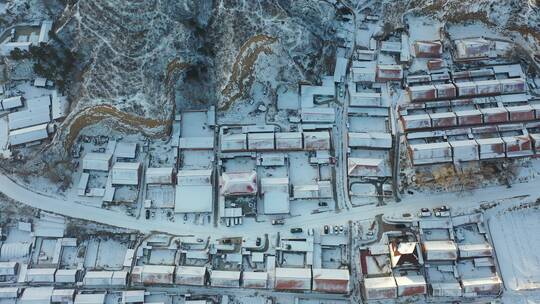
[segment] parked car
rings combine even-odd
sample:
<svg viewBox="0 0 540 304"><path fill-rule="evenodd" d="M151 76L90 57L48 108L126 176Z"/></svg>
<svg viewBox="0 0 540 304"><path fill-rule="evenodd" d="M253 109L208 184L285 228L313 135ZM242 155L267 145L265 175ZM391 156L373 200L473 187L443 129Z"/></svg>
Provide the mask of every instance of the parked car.
<svg viewBox="0 0 540 304"><path fill-rule="evenodd" d="M301 228L291 228L290 231L292 233L302 233L303 231L303 229Z"/></svg>
<svg viewBox="0 0 540 304"><path fill-rule="evenodd" d="M326 202L320 202L317 204L321 207L327 207L328 205L328 203Z"/></svg>
<svg viewBox="0 0 540 304"><path fill-rule="evenodd" d="M430 210L428 209L430 208L421 208L421 210L419 214L419 217L430 217L432 214Z"/></svg>
<svg viewBox="0 0 540 304"><path fill-rule="evenodd" d="M449 207L445 206L440 206L442 207L435 208L433 209L435 216L440 217L449 217L450 215L450 211Z"/></svg>
<svg viewBox="0 0 540 304"><path fill-rule="evenodd" d="M284 220L282 219L275 219L273 220L272 221L272 225L282 225L284 224Z"/></svg>
<svg viewBox="0 0 540 304"><path fill-rule="evenodd" d="M146 209L145 212L145 218L148 219L150 218L150 214L151 214L149 209Z"/></svg>
<svg viewBox="0 0 540 304"><path fill-rule="evenodd" d="M330 227L327 225L325 225L323 230L324 232L324 234L329 234L330 232Z"/></svg>

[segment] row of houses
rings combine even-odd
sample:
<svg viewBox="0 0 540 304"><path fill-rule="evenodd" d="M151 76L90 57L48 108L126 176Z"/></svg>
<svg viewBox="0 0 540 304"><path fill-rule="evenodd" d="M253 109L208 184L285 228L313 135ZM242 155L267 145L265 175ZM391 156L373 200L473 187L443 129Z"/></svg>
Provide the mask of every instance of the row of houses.
<svg viewBox="0 0 540 304"><path fill-rule="evenodd" d="M51 287L29 287L25 288L15 287L4 287L0 289L0 301L6 301L6 303L12 303L29 304L69 303L78 304L105 304L106 302L107 292L95 292L88 290L64 289L58 289ZM135 304L145 303L145 290L120 290L121 295L119 303L124 304L132 303Z"/></svg>
<svg viewBox="0 0 540 304"><path fill-rule="evenodd" d="M447 129L459 127L469 127L474 126L503 124L505 123L534 121L540 119L540 104L534 103L527 103L523 104L518 103L514 104L502 104L492 107L473 107L469 109L443 110L435 112L429 112L426 110L416 111L409 115L407 109L401 110L400 120L402 124L404 131L414 131L436 129Z"/></svg>
<svg viewBox="0 0 540 304"><path fill-rule="evenodd" d="M458 98L467 98L480 96L524 93L527 88L525 79L521 78L508 78L506 79L482 80L447 83L423 85L411 86L407 87L407 93L411 102L420 102L434 100L442 100Z"/></svg>
<svg viewBox="0 0 540 304"><path fill-rule="evenodd" d="M329 150L331 146L330 132L326 131L315 131L313 132L300 132L256 133L251 133L223 134L220 139L221 149L222 152L244 151L269 151L276 150L280 151L301 150Z"/></svg>

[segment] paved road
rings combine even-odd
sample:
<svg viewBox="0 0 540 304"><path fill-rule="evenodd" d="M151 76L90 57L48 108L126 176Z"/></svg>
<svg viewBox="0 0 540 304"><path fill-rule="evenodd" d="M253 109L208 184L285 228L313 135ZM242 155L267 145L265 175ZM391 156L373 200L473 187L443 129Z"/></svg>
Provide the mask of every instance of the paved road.
<svg viewBox="0 0 540 304"><path fill-rule="evenodd" d="M304 215L287 219L285 226L273 226L268 222L256 223L247 219L242 226L232 227L215 227L211 225L200 226L189 223L149 220L142 217L138 219L119 212L80 204L59 198L42 195L32 191L14 182L5 175L0 174L0 191L12 199L32 207L66 216L124 228L136 230L146 233L154 231L168 233L176 235L212 235L216 237L227 235L252 236L280 229L284 230L293 227L316 228L326 224L343 224L350 220L363 220L372 218L378 214L384 214L388 216L398 216L407 212L415 215L421 207L433 207L445 204L452 207L453 212L469 209L477 206L481 203L502 200L516 200L515 197L526 195L528 200L534 200L540 196L540 179L533 180L529 183L515 185L511 188L499 186L482 189L461 195L457 193L446 193L420 194L404 197L401 203L393 203L379 207L372 205L356 207L350 210L337 213L331 212Z"/></svg>

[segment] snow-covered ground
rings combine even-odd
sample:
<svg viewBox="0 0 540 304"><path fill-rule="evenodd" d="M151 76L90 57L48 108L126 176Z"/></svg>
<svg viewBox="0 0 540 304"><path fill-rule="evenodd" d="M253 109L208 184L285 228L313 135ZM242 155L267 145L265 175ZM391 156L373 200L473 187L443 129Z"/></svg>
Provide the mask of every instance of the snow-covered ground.
<svg viewBox="0 0 540 304"><path fill-rule="evenodd" d="M536 289L540 288L540 233L540 211L536 208L527 208L518 210L505 210L495 215L489 219L489 226L496 251L499 264L506 288L516 291Z"/></svg>

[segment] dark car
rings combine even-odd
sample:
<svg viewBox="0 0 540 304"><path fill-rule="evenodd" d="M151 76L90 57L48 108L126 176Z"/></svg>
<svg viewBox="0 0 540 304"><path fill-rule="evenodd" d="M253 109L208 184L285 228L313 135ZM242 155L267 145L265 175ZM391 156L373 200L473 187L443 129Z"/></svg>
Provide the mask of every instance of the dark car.
<svg viewBox="0 0 540 304"><path fill-rule="evenodd" d="M299 233L303 232L303 229L301 228L291 228L290 232L293 233Z"/></svg>
<svg viewBox="0 0 540 304"><path fill-rule="evenodd" d="M284 224L284 220L282 219L275 219L273 220L272 221L272 225L282 225Z"/></svg>
<svg viewBox="0 0 540 304"><path fill-rule="evenodd" d="M148 219L150 218L150 215L151 213L149 209L146 209L145 214L145 218Z"/></svg>
<svg viewBox="0 0 540 304"><path fill-rule="evenodd" d="M328 203L326 202L320 202L317 204L321 207L325 207L328 206Z"/></svg>
<svg viewBox="0 0 540 304"><path fill-rule="evenodd" d="M324 234L329 234L330 230L330 227L327 225L325 225L324 228Z"/></svg>

